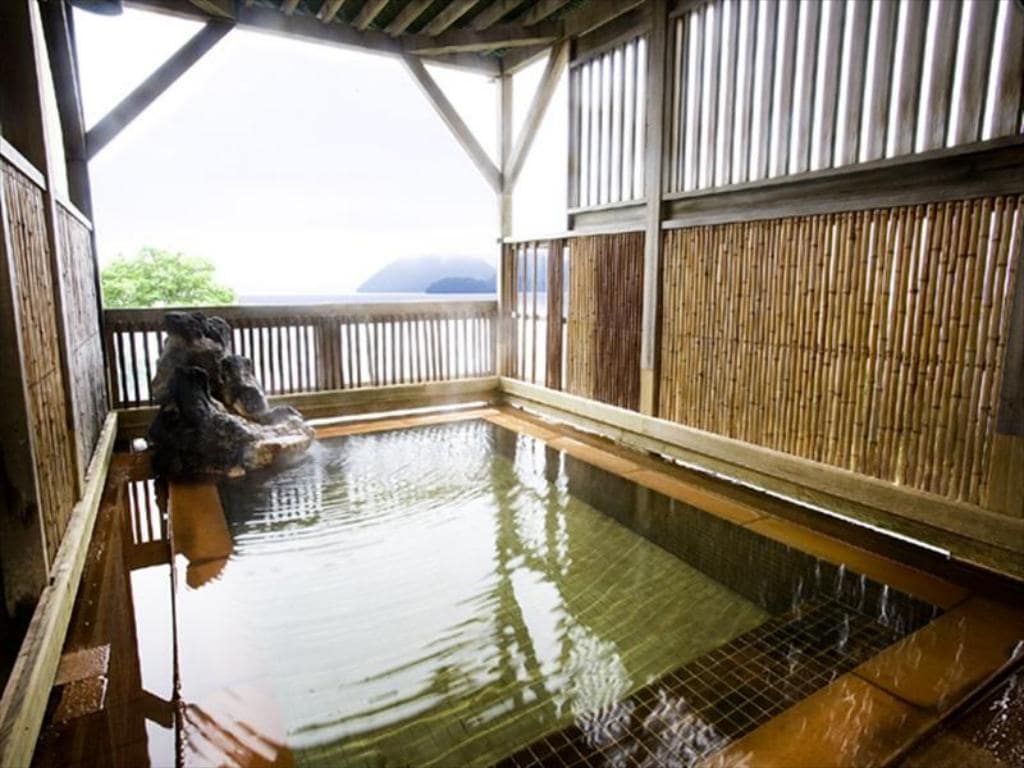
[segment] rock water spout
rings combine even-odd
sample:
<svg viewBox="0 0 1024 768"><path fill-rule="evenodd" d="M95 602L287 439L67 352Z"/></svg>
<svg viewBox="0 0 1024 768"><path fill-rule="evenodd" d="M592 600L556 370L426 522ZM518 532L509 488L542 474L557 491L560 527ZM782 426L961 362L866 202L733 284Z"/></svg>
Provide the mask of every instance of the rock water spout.
<svg viewBox="0 0 1024 768"><path fill-rule="evenodd" d="M153 465L158 476L170 478L210 474L237 475L272 464L280 458L305 452L312 443L313 431L294 408L287 406L270 407L248 359L232 353L230 326L220 317L207 318L203 313L170 312L165 316L164 325L167 337L152 384L152 392L161 409L149 430L149 441L154 450Z"/></svg>

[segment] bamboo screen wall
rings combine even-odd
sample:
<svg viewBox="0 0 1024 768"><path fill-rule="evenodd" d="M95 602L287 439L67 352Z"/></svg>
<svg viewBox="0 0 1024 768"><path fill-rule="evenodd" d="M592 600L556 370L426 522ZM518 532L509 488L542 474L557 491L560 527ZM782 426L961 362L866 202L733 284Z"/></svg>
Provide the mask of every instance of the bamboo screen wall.
<svg viewBox="0 0 1024 768"><path fill-rule="evenodd" d="M64 328L67 335L71 369L73 373L70 390L75 420L75 437L79 460L78 466L83 475L89 463L107 411L107 402L99 305L96 293L96 266L93 258L91 236L88 228L62 207L58 206L57 224L60 247L60 277L64 300Z"/></svg>
<svg viewBox="0 0 1024 768"><path fill-rule="evenodd" d="M566 390L574 394L634 410L639 407L639 388L644 236L641 232L581 237L570 240L569 276L569 303L566 340L567 374Z"/></svg>
<svg viewBox="0 0 1024 768"><path fill-rule="evenodd" d="M1021 269L1022 198L1010 197L689 228L665 232L661 366L659 415L686 425L967 502L985 505L993 434L1015 270Z"/></svg>
<svg viewBox="0 0 1024 768"><path fill-rule="evenodd" d="M670 30L670 68L671 124L668 134L668 192L688 191L903 155L1021 132L1022 52L1024 48L1024 10L1013 0L915 0L911 2L780 0L740 3L735 0L712 0L676 18Z"/></svg>
<svg viewBox="0 0 1024 768"><path fill-rule="evenodd" d="M570 72L570 162L574 165L569 169L570 205L574 207L589 207L644 198L646 38L638 37L574 64Z"/></svg>
<svg viewBox="0 0 1024 768"><path fill-rule="evenodd" d="M25 376L32 432L35 438L34 455L40 495L39 501L49 557L55 555L77 496L73 436L67 422L65 391L58 344L58 321L55 303L43 195L40 189L5 161L3 172L13 251L14 281L17 286L17 310L19 314Z"/></svg>

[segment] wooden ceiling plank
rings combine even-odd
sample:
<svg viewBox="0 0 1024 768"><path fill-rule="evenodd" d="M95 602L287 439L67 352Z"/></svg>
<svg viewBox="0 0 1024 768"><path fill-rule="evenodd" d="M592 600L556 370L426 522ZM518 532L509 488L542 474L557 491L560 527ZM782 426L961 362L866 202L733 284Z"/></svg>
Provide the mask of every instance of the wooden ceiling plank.
<svg viewBox="0 0 1024 768"><path fill-rule="evenodd" d="M403 57L403 61L427 98L462 147L495 192L501 192L501 174L497 167L486 152L420 60L416 57L407 55Z"/></svg>
<svg viewBox="0 0 1024 768"><path fill-rule="evenodd" d="M646 0L589 0L588 2L568 13L564 18L566 37L577 37L598 28L643 4Z"/></svg>
<svg viewBox="0 0 1024 768"><path fill-rule="evenodd" d="M433 36L439 35L444 32L476 5L477 0L452 0L445 8L441 10L435 18L422 30L422 34Z"/></svg>
<svg viewBox="0 0 1024 768"><path fill-rule="evenodd" d="M201 11L207 14L226 19L232 17L232 0L190 0L191 4Z"/></svg>
<svg viewBox="0 0 1024 768"><path fill-rule="evenodd" d="M238 4L233 11L236 28L273 34L298 40L387 55L401 56L407 52L405 45L425 46L437 39L424 36L405 36L399 41L381 31L370 29L361 31L348 24L336 23L323 23L313 16L296 14L287 17L275 8ZM497 57L481 55L473 52L447 51L438 55L436 63L464 71L468 70L491 76L500 75L500 62ZM210 17L202 12L188 0L124 0L125 6L200 21L208 21Z"/></svg>
<svg viewBox="0 0 1024 768"><path fill-rule="evenodd" d="M551 22L535 25L528 29L516 24L496 25L480 31L469 28L452 30L434 37L419 35L408 36L402 40L405 51L419 55L434 55L458 52L482 52L508 48L550 44L563 36L563 25L559 22Z"/></svg>
<svg viewBox="0 0 1024 768"><path fill-rule="evenodd" d="M360 30L366 30L373 22L388 3L388 0L369 0L364 6L353 22L353 26Z"/></svg>
<svg viewBox="0 0 1024 768"><path fill-rule="evenodd" d="M326 0L321 6L316 15L318 19L325 23L331 23L347 0Z"/></svg>
<svg viewBox="0 0 1024 768"><path fill-rule="evenodd" d="M475 16L471 24L472 28L478 31L483 30L499 22L508 14L523 4L525 0L497 0Z"/></svg>
<svg viewBox="0 0 1024 768"><path fill-rule="evenodd" d="M433 2L433 0L410 0L390 24L388 24L384 31L391 36L396 36L405 32Z"/></svg>
<svg viewBox="0 0 1024 768"><path fill-rule="evenodd" d="M522 25L527 26L533 25L543 21L562 8L567 5L570 0L542 0L531 8L522 18L518 20Z"/></svg>

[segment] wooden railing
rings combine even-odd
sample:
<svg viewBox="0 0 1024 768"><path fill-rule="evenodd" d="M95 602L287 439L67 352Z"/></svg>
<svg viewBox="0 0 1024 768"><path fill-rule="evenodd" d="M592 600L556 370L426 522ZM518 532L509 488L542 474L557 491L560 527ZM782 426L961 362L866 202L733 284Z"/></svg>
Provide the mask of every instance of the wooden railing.
<svg viewBox="0 0 1024 768"><path fill-rule="evenodd" d="M195 308L226 320L233 329L234 351L253 360L255 372L268 394L289 394L438 381L495 375L497 302L485 301L336 304L293 306L234 306ZM165 338L162 319L171 308L105 310L104 315L104 342L107 350L112 404L118 408L152 405L149 388Z"/></svg>
<svg viewBox="0 0 1024 768"><path fill-rule="evenodd" d="M561 390L563 381L566 316L566 263L568 251L565 239L554 238L508 242L503 246L502 263L502 302L504 327L508 330L504 348L503 375ZM548 322L552 318L557 318L557 322Z"/></svg>

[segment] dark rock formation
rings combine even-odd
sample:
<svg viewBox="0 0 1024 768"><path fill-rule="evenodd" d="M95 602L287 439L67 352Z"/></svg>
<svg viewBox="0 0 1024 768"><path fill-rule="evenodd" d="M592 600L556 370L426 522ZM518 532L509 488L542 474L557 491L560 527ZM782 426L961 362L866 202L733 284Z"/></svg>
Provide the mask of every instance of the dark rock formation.
<svg viewBox="0 0 1024 768"><path fill-rule="evenodd" d="M273 424L282 423L293 417L301 417L295 409L289 406L269 407L263 390L254 376L252 364L249 359L238 355L226 355L220 362L220 380L222 391L221 400L228 409L252 421L263 424Z"/></svg>
<svg viewBox="0 0 1024 768"><path fill-rule="evenodd" d="M153 399L160 404L165 402L169 394L168 388L171 377L177 369L189 366L201 367L207 374L213 395L219 399L221 394L220 369L221 360L230 349L230 328L222 318L207 318L202 313L170 312L165 315L164 326L167 336L165 344L157 364L157 370L151 385Z"/></svg>
<svg viewBox="0 0 1024 768"><path fill-rule="evenodd" d="M270 407L248 359L231 353L231 328L222 318L206 318L202 313L170 312L165 317L166 340L152 385L153 397L161 406L149 432L149 441L154 450L153 466L158 475L169 478L205 474L236 474L271 465L280 455L304 452L312 442L313 433L296 410L288 406Z"/></svg>

